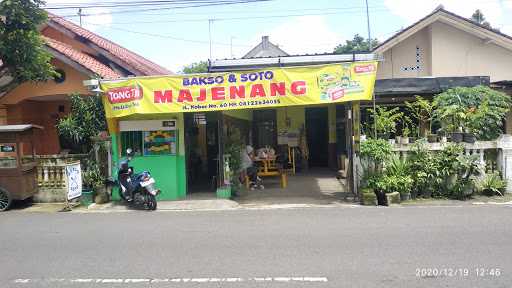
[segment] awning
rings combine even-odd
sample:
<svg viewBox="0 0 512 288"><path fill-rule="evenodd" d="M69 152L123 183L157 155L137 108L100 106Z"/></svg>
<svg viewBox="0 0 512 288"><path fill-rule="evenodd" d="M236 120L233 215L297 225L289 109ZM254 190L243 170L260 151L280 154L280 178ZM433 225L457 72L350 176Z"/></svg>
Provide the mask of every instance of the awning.
<svg viewBox="0 0 512 288"><path fill-rule="evenodd" d="M375 88L375 95L383 97L388 96L392 96L422 94L437 94L445 91L451 88L458 87L472 87L480 85L489 86L490 84L490 76L467 76L465 77L430 77L408 78L381 79L376 81Z"/></svg>

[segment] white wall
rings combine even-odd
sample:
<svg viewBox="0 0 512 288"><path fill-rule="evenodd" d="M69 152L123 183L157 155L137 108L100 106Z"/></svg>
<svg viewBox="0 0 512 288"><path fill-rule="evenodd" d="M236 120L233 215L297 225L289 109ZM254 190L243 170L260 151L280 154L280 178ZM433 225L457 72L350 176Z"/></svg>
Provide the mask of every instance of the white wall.
<svg viewBox="0 0 512 288"><path fill-rule="evenodd" d="M379 64L379 68L377 74L377 79L402 78L408 78L430 76L431 70L431 40L430 30L428 27L419 31L403 41L399 43L392 48L383 53L384 61Z"/></svg>
<svg viewBox="0 0 512 288"><path fill-rule="evenodd" d="M503 48L491 43L487 43L483 40L449 25L437 21L431 25L432 33L432 53L433 57L432 66L432 74L437 77L450 76L491 76L491 82L503 80L512 80L512 51Z"/></svg>

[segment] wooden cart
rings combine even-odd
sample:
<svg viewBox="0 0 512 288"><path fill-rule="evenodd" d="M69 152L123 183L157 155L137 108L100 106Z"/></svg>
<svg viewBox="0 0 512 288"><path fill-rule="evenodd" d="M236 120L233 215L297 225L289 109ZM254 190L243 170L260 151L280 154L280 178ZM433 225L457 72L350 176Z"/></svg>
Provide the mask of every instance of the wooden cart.
<svg viewBox="0 0 512 288"><path fill-rule="evenodd" d="M8 209L13 200L24 200L33 196L37 193L38 189L37 182L37 161L35 157L33 133L34 129L42 129L42 127L25 123L24 125L0 125L0 211L4 211Z"/></svg>

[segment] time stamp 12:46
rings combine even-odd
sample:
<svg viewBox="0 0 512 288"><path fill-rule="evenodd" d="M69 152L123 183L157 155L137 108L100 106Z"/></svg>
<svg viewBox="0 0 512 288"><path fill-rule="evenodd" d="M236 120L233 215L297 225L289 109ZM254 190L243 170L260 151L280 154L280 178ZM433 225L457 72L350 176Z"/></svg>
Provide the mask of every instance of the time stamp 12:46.
<svg viewBox="0 0 512 288"><path fill-rule="evenodd" d="M500 277L502 274L502 269L498 268L475 267L473 268L462 268L458 267L456 268L444 267L439 268L416 268L415 273L416 277L428 278L443 277Z"/></svg>

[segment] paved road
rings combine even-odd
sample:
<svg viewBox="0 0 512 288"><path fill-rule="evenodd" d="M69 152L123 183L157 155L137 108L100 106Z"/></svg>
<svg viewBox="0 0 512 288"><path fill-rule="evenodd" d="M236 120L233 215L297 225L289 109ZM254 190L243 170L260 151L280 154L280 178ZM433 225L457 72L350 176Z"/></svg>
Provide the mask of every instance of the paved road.
<svg viewBox="0 0 512 288"><path fill-rule="evenodd" d="M139 212L84 214L7 212L0 214L0 287L222 287L512 287L512 231L511 226L512 206L469 206L463 207L324 208L202 212Z"/></svg>

